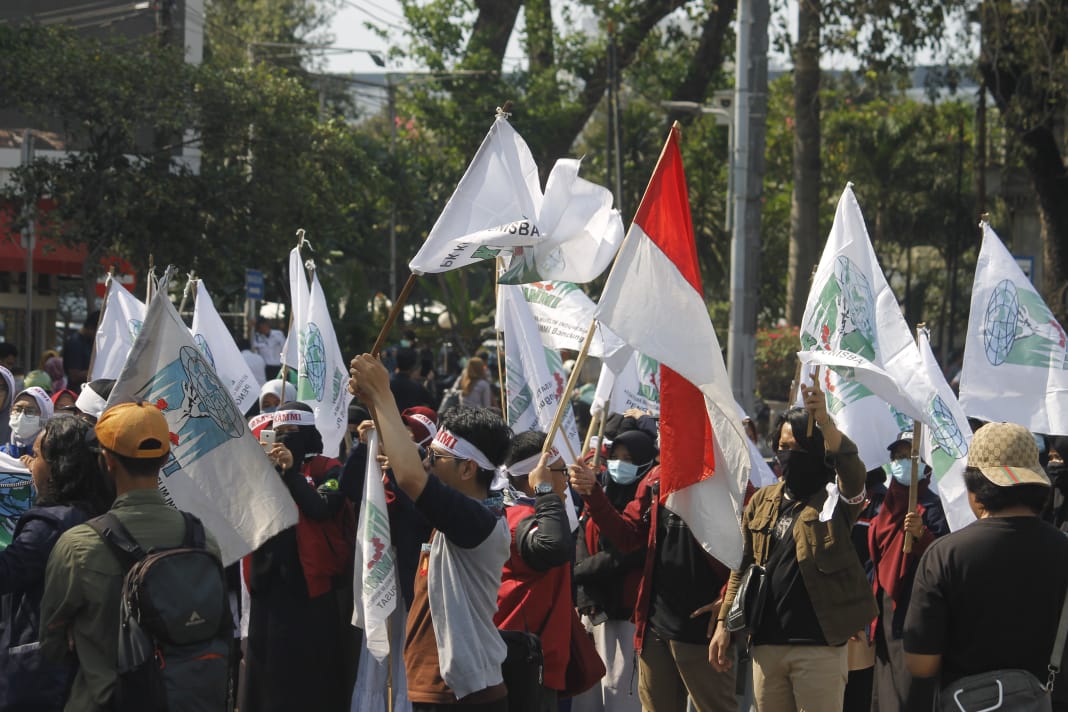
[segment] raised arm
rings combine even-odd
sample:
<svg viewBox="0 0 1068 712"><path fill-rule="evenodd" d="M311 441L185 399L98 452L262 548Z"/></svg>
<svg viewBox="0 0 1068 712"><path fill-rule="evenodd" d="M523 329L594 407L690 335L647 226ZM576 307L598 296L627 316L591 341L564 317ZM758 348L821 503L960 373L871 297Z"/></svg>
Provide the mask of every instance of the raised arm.
<svg viewBox="0 0 1068 712"><path fill-rule="evenodd" d="M376 421L384 452L388 453L390 465L398 485L413 501L417 499L427 485L428 475L420 458L418 446L413 442L403 422L389 386L389 375L379 359L368 354L363 354L350 361L350 372L349 391L356 395L371 409Z"/></svg>

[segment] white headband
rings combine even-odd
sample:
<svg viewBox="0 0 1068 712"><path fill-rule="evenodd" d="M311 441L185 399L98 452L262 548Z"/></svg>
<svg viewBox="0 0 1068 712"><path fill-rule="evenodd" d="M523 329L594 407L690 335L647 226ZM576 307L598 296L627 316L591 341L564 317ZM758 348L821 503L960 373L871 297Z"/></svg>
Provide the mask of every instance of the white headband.
<svg viewBox="0 0 1068 712"><path fill-rule="evenodd" d="M497 469L475 445L445 429L439 429L434 437L433 442L450 454L456 456L461 459L474 461L480 468L493 471Z"/></svg>
<svg viewBox="0 0 1068 712"><path fill-rule="evenodd" d="M541 458L541 453L540 451L507 467L507 471L510 477L519 477L529 475L537 466ZM554 447L549 450L548 462L552 462L560 457L558 450Z"/></svg>
<svg viewBox="0 0 1068 712"><path fill-rule="evenodd" d="M258 429L264 428L268 425L273 426L273 413L260 413L248 420L249 429L254 432Z"/></svg>
<svg viewBox="0 0 1068 712"><path fill-rule="evenodd" d="M273 427L276 428L281 425L315 426L315 418L314 413L301 410L282 410L273 412Z"/></svg>
<svg viewBox="0 0 1068 712"><path fill-rule="evenodd" d="M107 405L107 401L103 398L87 383L82 385L81 391L75 402L75 407L83 413L98 417L103 413Z"/></svg>

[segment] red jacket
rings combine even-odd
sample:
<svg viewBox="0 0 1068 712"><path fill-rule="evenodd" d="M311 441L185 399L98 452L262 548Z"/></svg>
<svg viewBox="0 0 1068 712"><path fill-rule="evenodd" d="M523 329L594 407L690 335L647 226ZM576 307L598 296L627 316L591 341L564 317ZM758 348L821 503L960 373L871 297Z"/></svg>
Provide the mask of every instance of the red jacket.
<svg viewBox="0 0 1068 712"><path fill-rule="evenodd" d="M504 565L498 597L498 609L493 622L501 629L536 633L541 640L544 659L544 686L562 692L565 688L565 675L570 653L573 610L571 598L571 564L566 563L544 571L534 570L523 561L515 539L517 528L522 521L534 515L534 507L526 504L516 504L505 508L512 539L509 558Z"/></svg>
<svg viewBox="0 0 1068 712"><path fill-rule="evenodd" d="M645 476L635 492L633 500L620 512L616 511L598 483L584 500L589 512L605 537L624 553L633 551L646 544L646 556L634 611L635 635L634 642L636 652L641 652L647 625L652 593L652 578L657 555L657 528L659 513L660 465ZM711 556L707 556L708 564L723 576L724 588L730 572ZM709 603L722 595L722 590L710 592Z"/></svg>
<svg viewBox="0 0 1068 712"><path fill-rule="evenodd" d="M323 521L312 520L300 510L296 533L298 551L310 598L314 598L332 590L334 577L352 576L356 528L354 513L352 508L346 501L332 517ZM302 473L310 487L317 488L325 482L329 473L333 470L335 478L340 470L340 463L335 459L319 455L309 459L303 466Z"/></svg>

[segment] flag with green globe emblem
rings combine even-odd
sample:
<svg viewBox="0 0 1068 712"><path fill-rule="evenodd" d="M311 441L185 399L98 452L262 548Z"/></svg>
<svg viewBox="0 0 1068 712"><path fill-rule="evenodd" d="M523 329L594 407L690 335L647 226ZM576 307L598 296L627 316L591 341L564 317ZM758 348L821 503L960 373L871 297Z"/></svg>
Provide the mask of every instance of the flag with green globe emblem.
<svg viewBox="0 0 1068 712"><path fill-rule="evenodd" d="M954 531L973 521L975 517L969 505L963 479L972 434L964 411L945 379L931 348L926 330L921 330L918 342L925 372L937 391L931 399L929 425L923 429L921 447L922 459L932 467L932 484L939 494L950 528Z"/></svg>
<svg viewBox="0 0 1068 712"><path fill-rule="evenodd" d="M295 309L291 330L297 332L297 399L313 408L317 428L323 439L323 455L336 458L348 425L348 407L352 397L347 388L348 379L347 364L339 348L325 296L316 273L314 262L310 260L306 263L311 276L308 297L302 308Z"/></svg>
<svg viewBox="0 0 1068 712"><path fill-rule="evenodd" d="M967 415L991 421L1007 421L1023 425L1033 432L1051 435L1068 435L1068 340L1064 329L991 227L984 222L982 245L976 267L960 385L960 401Z"/></svg>
<svg viewBox="0 0 1068 712"><path fill-rule="evenodd" d="M850 184L840 197L831 231L812 284L801 327L801 360L806 365L803 379L807 384L810 366L820 366L818 378L827 399L828 410L842 432L857 444L860 456L869 470L889 460L887 445L897 439L904 417L928 422L930 405L936 391L925 374L913 334L905 321L896 298L884 276L874 253L858 202Z"/></svg>

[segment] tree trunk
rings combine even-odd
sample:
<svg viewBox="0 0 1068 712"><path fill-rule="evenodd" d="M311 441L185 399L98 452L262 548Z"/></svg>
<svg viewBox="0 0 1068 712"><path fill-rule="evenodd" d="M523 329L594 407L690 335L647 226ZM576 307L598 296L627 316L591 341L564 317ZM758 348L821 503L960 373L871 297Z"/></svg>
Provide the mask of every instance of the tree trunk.
<svg viewBox="0 0 1068 712"><path fill-rule="evenodd" d="M524 0L525 11L526 29L528 40L528 52L531 73L535 75L554 68L554 52L553 23L550 0Z"/></svg>
<svg viewBox="0 0 1068 712"><path fill-rule="evenodd" d="M1061 152L1051 129L1045 125L1031 130L1022 136L1022 142L1027 149L1024 160L1031 178L1038 204L1044 255L1044 277L1043 290L1048 296L1062 286L1068 276L1068 194L1068 178Z"/></svg>
<svg viewBox="0 0 1068 712"><path fill-rule="evenodd" d="M820 107L819 98L820 76L820 0L800 0L798 7L798 42L794 55L795 84L794 89L795 117L793 161L793 191L791 205L786 317L791 325L800 325L809 291L809 277L812 267L817 264L820 256L819 212L820 202Z"/></svg>

